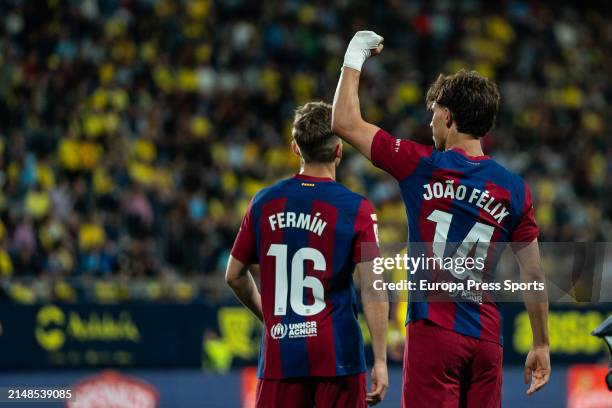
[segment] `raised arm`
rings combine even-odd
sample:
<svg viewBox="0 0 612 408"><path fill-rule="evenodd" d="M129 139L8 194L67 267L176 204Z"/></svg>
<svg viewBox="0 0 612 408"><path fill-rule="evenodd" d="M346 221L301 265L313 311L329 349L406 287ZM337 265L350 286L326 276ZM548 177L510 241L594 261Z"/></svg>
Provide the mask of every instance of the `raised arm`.
<svg viewBox="0 0 612 408"><path fill-rule="evenodd" d="M332 129L335 133L354 147L366 157L371 160L371 146L378 127L363 120L361 116L358 91L361 66L369 56L378 54L383 50L382 37L371 31L358 31L349 44L345 56L341 76L334 96L332 116Z"/></svg>
<svg viewBox="0 0 612 408"><path fill-rule="evenodd" d="M525 294L525 305L530 321L533 337L533 343L526 359L524 371L524 380L526 384L532 382L526 394L531 395L540 389L548 382L551 372L549 349L548 322L548 303L545 290L542 294ZM537 239L515 251L520 268L521 282L536 282L545 283L545 277L541 262L538 243Z"/></svg>

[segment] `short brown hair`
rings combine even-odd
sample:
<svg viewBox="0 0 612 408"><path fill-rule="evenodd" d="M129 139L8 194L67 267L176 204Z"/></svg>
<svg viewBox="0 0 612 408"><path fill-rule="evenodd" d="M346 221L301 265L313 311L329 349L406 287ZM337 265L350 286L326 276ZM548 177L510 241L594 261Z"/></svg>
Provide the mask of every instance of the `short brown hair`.
<svg viewBox="0 0 612 408"><path fill-rule="evenodd" d="M430 87L427 93L426 100L428 109L432 108L433 102L449 109L452 114L459 132L466 133L476 137L482 137L492 128L499 108L500 95L497 87L494 82L474 71L467 71L463 69L454 74L446 76L440 74L436 80Z"/></svg>
<svg viewBox="0 0 612 408"><path fill-rule="evenodd" d="M335 148L339 138L331 131L331 125L332 107L328 104L320 101L318 102L309 102L302 106L298 107L295 111L292 134L295 141L300 149L301 155L306 162L323 163L333 162L336 157L336 153Z"/></svg>

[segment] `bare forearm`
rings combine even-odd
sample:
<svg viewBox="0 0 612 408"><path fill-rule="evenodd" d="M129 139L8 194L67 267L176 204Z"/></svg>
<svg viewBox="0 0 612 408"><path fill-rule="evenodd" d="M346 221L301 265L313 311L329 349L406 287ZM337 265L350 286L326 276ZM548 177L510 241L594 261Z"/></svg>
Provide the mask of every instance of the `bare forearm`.
<svg viewBox="0 0 612 408"><path fill-rule="evenodd" d="M389 306L387 301L374 300L370 299L364 299L363 304L364 314L372 339L372 348L375 362L386 362L387 356L387 334Z"/></svg>
<svg viewBox="0 0 612 408"><path fill-rule="evenodd" d="M370 260L357 265L356 275L359 279L359 284L364 314L372 340L372 346L375 362L382 362L386 363L387 351L387 333L389 309L388 297L386 291L376 290L374 287L374 280L383 278L373 272L373 264Z"/></svg>
<svg viewBox="0 0 612 408"><path fill-rule="evenodd" d="M343 67L334 97L332 115L332 129L344 138L346 133L356 121L362 120L360 109L358 93L360 72L351 68Z"/></svg>
<svg viewBox="0 0 612 408"><path fill-rule="evenodd" d="M526 308L529 317L533 335L533 342L534 346L546 346L549 344L548 329L548 301L546 288L545 273L541 261L537 239L526 245L521 245L516 252L517 259L519 264L521 281L530 283L534 282L542 285L545 289L540 291L531 290L523 293L523 296Z"/></svg>
<svg viewBox="0 0 612 408"><path fill-rule="evenodd" d="M525 306L529 317L533 335L533 346L546 346L549 344L548 327L548 302L536 302L526 301Z"/></svg>
<svg viewBox="0 0 612 408"><path fill-rule="evenodd" d="M250 272L248 272L238 277L227 282L239 300L243 304L261 321L263 321L261 298L260 294L253 278Z"/></svg>
<svg viewBox="0 0 612 408"><path fill-rule="evenodd" d="M535 282L543 285L544 290L540 291L529 291L524 293L524 300L526 309L529 317L533 335L533 342L534 346L545 345L549 345L548 330L548 308L547 293L545 289L545 279L544 272L540 265L533 265L530 267L525 267L521 268L521 281L530 283Z"/></svg>
<svg viewBox="0 0 612 408"><path fill-rule="evenodd" d="M341 74L334 98L332 114L332 129L335 133L362 153L366 158L371 159L371 146L374 135L378 129L375 125L369 124L362 119L358 94L360 72L352 68L344 67Z"/></svg>

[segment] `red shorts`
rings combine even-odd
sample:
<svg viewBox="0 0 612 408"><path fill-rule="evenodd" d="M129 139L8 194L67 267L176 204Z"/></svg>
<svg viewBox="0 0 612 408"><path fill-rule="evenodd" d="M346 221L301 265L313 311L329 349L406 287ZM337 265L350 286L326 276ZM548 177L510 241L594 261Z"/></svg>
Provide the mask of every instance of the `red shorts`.
<svg viewBox="0 0 612 408"><path fill-rule="evenodd" d="M436 325L428 320L421 320L407 325L404 359L402 402L402 408L420 408L424 407L437 408L458 407L499 408L501 404L502 372L503 349L499 344L463 335Z"/></svg>
<svg viewBox="0 0 612 408"><path fill-rule="evenodd" d="M316 408L334 408L338 407L349 408L366 408L366 390L365 373L355 375L332 377L314 377L296 378L276 380L260 379L257 387L256 408L313 408L316 404Z"/></svg>

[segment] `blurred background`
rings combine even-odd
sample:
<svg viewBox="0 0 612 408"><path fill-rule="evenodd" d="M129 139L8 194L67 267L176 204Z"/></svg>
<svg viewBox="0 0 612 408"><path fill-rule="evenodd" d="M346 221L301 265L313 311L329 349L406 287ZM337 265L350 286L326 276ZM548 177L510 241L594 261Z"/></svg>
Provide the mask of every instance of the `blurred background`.
<svg viewBox="0 0 612 408"><path fill-rule="evenodd" d="M424 92L439 73L452 73L461 68L474 69L498 82L503 99L495 128L482 140L485 152L526 179L533 190L541 241L609 242L612 237L612 142L609 118L612 113L611 71L612 27L609 3L593 1L387 1L101 0L0 0L0 338L0 386L52 386L96 383L100 388L128 384L159 406L249 407L255 384L252 366L257 357L260 329L250 314L238 305L223 282L224 267L239 223L252 195L275 180L296 173L299 163L288 147L294 108L310 100L332 101L346 45L356 30L371 29L386 37L384 54L365 63L360 95L364 116L397 136L431 144L430 115L425 109ZM520 305L505 304L505 359L504 400L506 405L588 407L611 406L610 394L600 392L607 356L602 343L588 335L612 310L611 303L584 302L554 307L551 313L551 343L554 371L552 383L537 396L525 400L521 365L531 342L527 318ZM338 173L339 181L370 198L378 210L381 242L401 242L406 236L405 213L395 181L348 148ZM391 388L386 406L399 406L404 304L394 302L390 331Z"/></svg>

